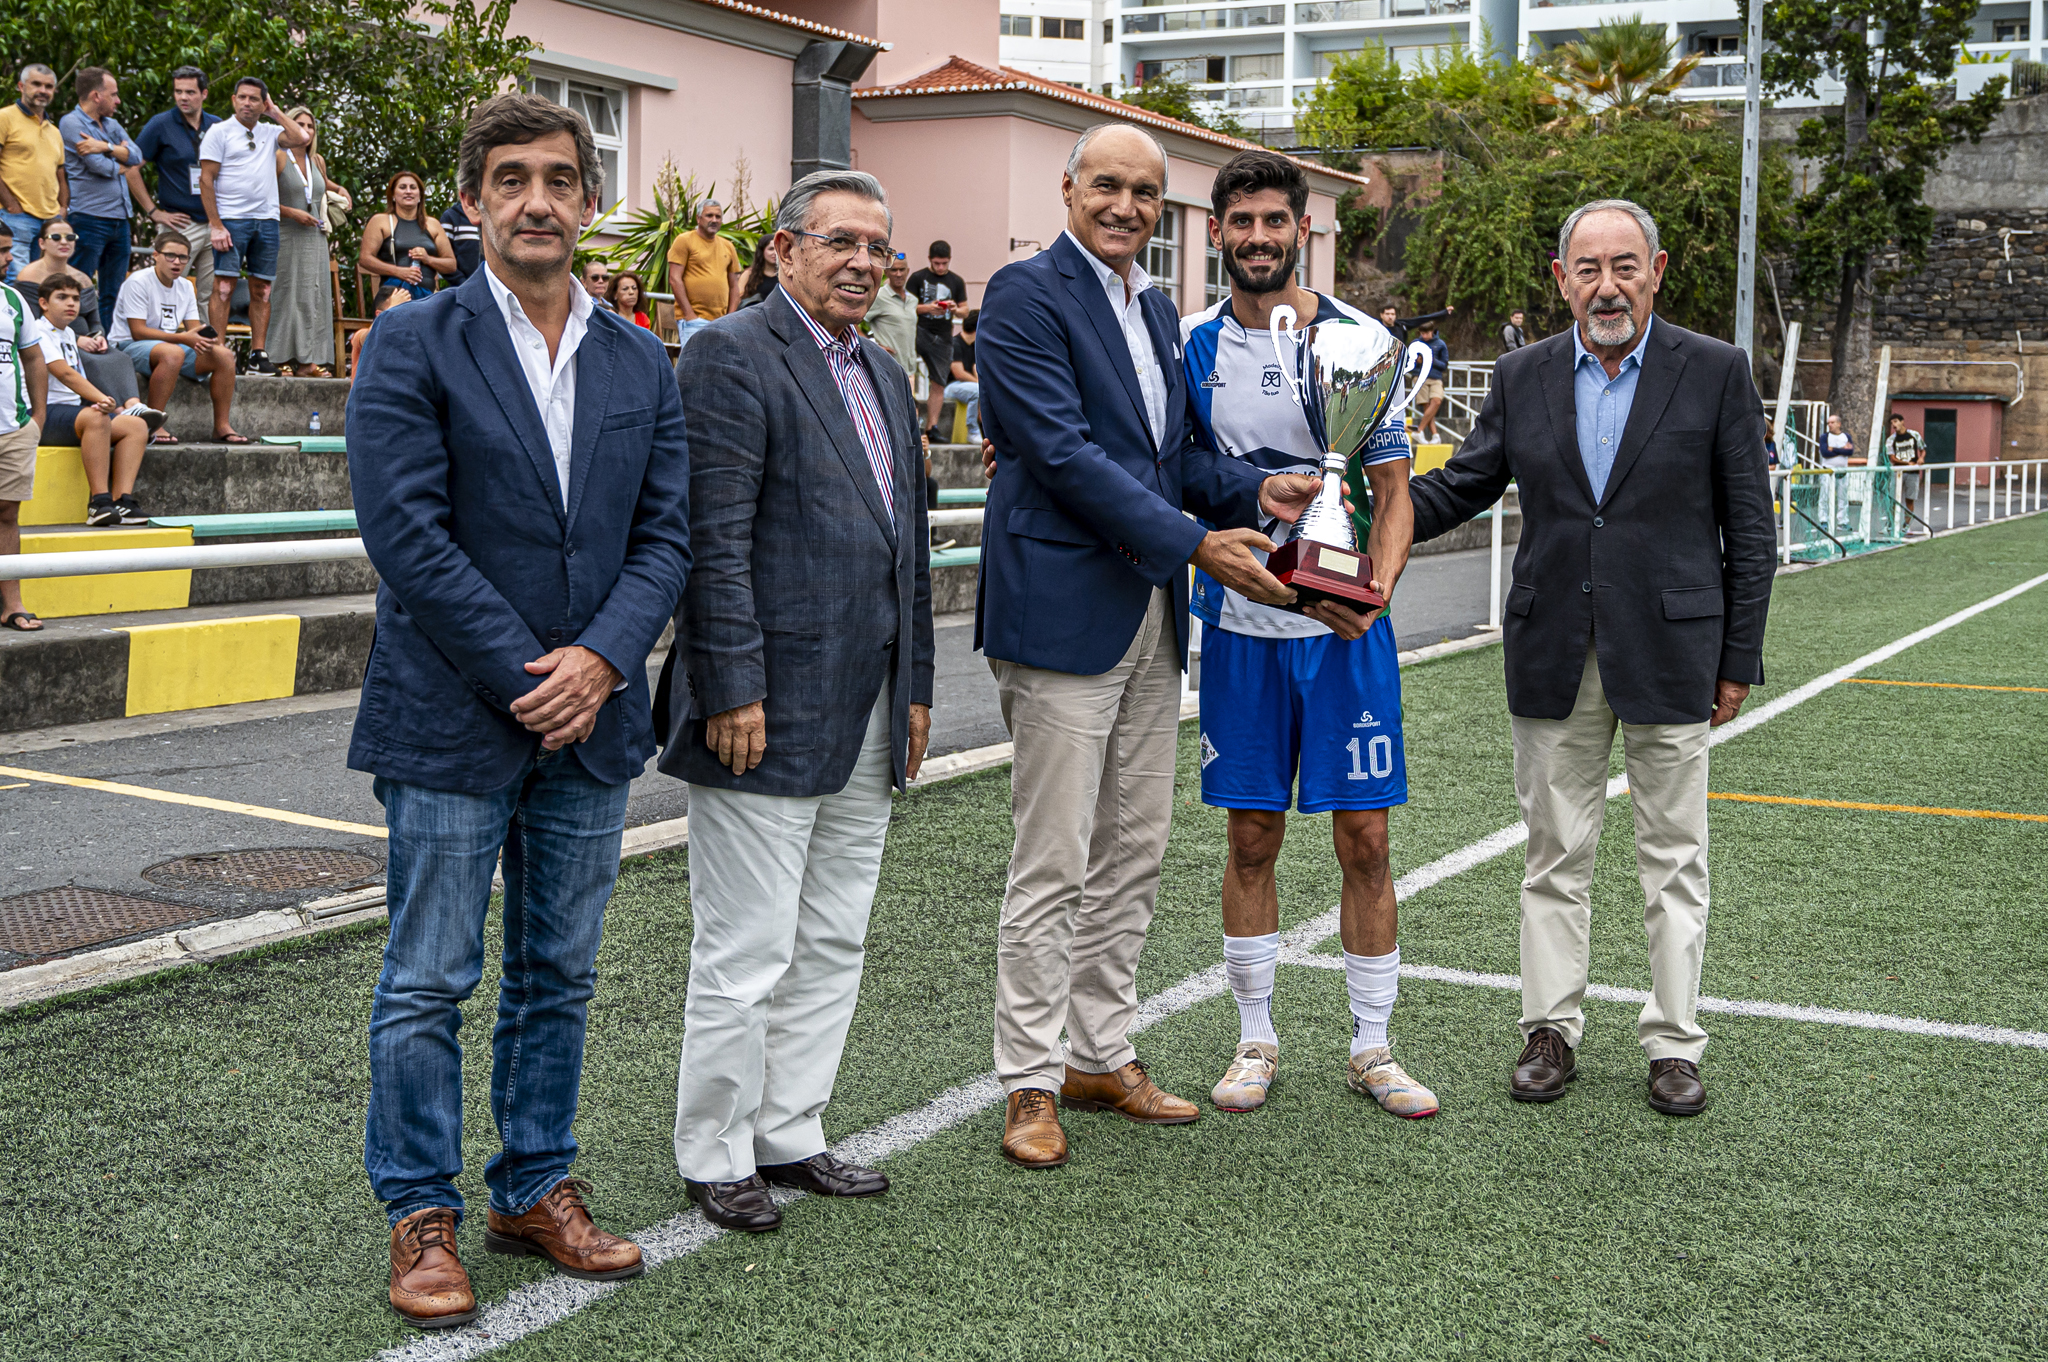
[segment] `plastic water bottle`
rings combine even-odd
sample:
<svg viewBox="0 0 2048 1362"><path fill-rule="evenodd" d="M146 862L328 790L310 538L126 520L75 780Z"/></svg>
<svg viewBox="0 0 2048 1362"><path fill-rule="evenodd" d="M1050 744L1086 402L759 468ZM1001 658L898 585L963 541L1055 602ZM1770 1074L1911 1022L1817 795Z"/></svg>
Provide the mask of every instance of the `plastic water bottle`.
<svg viewBox="0 0 2048 1362"><path fill-rule="evenodd" d="M321 431L321 421L319 412L316 410L311 413L307 429L309 434L318 435Z"/></svg>

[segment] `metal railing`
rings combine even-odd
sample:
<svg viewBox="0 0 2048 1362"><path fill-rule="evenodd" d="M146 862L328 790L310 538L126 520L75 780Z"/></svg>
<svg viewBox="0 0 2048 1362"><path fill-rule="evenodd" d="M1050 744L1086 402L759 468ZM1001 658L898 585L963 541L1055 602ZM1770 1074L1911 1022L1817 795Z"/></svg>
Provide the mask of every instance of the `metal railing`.
<svg viewBox="0 0 2048 1362"><path fill-rule="evenodd" d="M1770 474L1780 562L1827 561L1902 543L1912 538L2048 510L2048 458L2017 461L1938 463L1913 467L1881 466L1841 469L1803 467L1775 470ZM1913 496L1907 497L1907 480L1918 474Z"/></svg>

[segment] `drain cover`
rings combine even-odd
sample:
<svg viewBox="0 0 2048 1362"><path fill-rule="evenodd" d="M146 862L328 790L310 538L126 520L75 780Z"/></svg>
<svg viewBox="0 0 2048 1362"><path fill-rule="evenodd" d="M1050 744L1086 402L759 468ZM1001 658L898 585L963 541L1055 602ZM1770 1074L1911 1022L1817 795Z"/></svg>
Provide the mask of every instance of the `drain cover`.
<svg viewBox="0 0 2048 1362"><path fill-rule="evenodd" d="M276 891L343 887L382 876L384 868L380 859L355 852L324 848L273 848L197 854L158 864L143 871L143 877L155 883L182 888L221 887Z"/></svg>
<svg viewBox="0 0 2048 1362"><path fill-rule="evenodd" d="M189 905L160 902L88 888L65 886L35 891L0 900L0 949L25 957L47 956L188 921L204 912Z"/></svg>

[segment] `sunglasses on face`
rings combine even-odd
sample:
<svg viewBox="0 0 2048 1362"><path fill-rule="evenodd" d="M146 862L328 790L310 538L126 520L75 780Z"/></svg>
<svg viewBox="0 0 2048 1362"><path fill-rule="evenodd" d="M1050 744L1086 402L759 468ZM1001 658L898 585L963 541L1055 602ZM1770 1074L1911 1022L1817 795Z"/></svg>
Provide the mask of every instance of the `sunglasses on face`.
<svg viewBox="0 0 2048 1362"><path fill-rule="evenodd" d="M75 242L77 238L75 234L57 234L53 233L44 235L43 240L53 243Z"/></svg>

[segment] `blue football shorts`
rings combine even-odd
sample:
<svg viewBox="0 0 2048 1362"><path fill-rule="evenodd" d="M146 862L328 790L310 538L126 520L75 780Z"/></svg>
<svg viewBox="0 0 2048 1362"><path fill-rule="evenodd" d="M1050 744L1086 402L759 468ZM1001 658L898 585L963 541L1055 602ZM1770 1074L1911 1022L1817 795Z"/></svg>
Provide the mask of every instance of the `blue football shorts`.
<svg viewBox="0 0 2048 1362"><path fill-rule="evenodd" d="M1398 659L1391 622L1383 615L1360 641L1347 642L1332 634L1290 639L1257 638L1212 627L1203 630L1200 685L1202 802L1218 808L1287 811L1293 802L1298 771L1300 813L1387 808L1407 802Z"/></svg>

